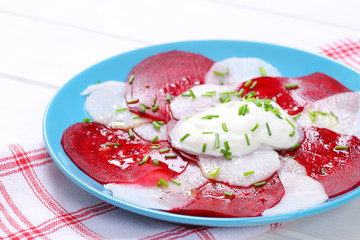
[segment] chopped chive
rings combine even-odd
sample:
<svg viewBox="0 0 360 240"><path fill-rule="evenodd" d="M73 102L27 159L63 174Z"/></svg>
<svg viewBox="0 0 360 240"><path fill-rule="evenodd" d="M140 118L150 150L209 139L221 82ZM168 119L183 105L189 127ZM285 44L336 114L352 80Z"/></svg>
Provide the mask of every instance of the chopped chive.
<svg viewBox="0 0 360 240"><path fill-rule="evenodd" d="M120 143L103 143L105 144L101 144L101 146L119 146L122 144Z"/></svg>
<svg viewBox="0 0 360 240"><path fill-rule="evenodd" d="M233 194L232 193L224 192L224 194L227 198L228 197L232 198L233 196Z"/></svg>
<svg viewBox="0 0 360 240"><path fill-rule="evenodd" d="M257 122L256 125L252 128L249 130L253 132L254 131L258 128L259 124Z"/></svg>
<svg viewBox="0 0 360 240"><path fill-rule="evenodd" d="M170 180L170 181L180 186L181 184L181 183L176 181L173 179Z"/></svg>
<svg viewBox="0 0 360 240"><path fill-rule="evenodd" d="M149 142L154 143L157 139L158 141L158 138L160 137L156 136Z"/></svg>
<svg viewBox="0 0 360 240"><path fill-rule="evenodd" d="M289 133L289 136L292 137L295 135L295 131L291 131L293 132Z"/></svg>
<svg viewBox="0 0 360 240"><path fill-rule="evenodd" d="M97 80L97 83L101 83L101 80Z"/></svg>
<svg viewBox="0 0 360 240"><path fill-rule="evenodd" d="M147 162L149 158L149 155L146 155L144 156L142 161L137 164L140 165Z"/></svg>
<svg viewBox="0 0 360 240"><path fill-rule="evenodd" d="M287 89L293 89L298 88L298 84L290 84L289 85L285 85L283 86Z"/></svg>
<svg viewBox="0 0 360 240"><path fill-rule="evenodd" d="M146 112L146 108L145 105L141 104L140 103L141 112Z"/></svg>
<svg viewBox="0 0 360 240"><path fill-rule="evenodd" d="M300 143L298 143L289 148L293 150L299 147L300 145Z"/></svg>
<svg viewBox="0 0 360 240"><path fill-rule="evenodd" d="M222 126L224 132L228 132L228 130L227 126L225 122L224 123L223 121Z"/></svg>
<svg viewBox="0 0 360 240"><path fill-rule="evenodd" d="M226 103L230 101L231 101L231 99L229 95L228 95L225 97L226 98L221 101L222 103Z"/></svg>
<svg viewBox="0 0 360 240"><path fill-rule="evenodd" d="M186 138L190 136L190 134L188 133L184 135L180 140L180 142L183 142Z"/></svg>
<svg viewBox="0 0 360 240"><path fill-rule="evenodd" d="M223 76L219 75L219 81L222 86L224 84L223 80Z"/></svg>
<svg viewBox="0 0 360 240"><path fill-rule="evenodd" d="M229 67L227 67L226 70L225 75L228 75L229 73Z"/></svg>
<svg viewBox="0 0 360 240"><path fill-rule="evenodd" d="M244 92L245 90L242 88L241 88L238 93L237 96L237 97L241 97L241 96Z"/></svg>
<svg viewBox="0 0 360 240"><path fill-rule="evenodd" d="M244 105L240 106L238 111L238 115L242 115L243 109L244 109Z"/></svg>
<svg viewBox="0 0 360 240"><path fill-rule="evenodd" d="M331 115L338 120L338 117L332 112L330 112Z"/></svg>
<svg viewBox="0 0 360 240"><path fill-rule="evenodd" d="M349 148L349 146L336 146L335 149L338 150L344 150Z"/></svg>
<svg viewBox="0 0 360 240"><path fill-rule="evenodd" d="M257 107L262 107L262 105L261 101L257 100L259 99L254 99L253 102Z"/></svg>
<svg viewBox="0 0 360 240"><path fill-rule="evenodd" d="M165 123L166 122L156 120L154 121L160 125L164 125Z"/></svg>
<svg viewBox="0 0 360 240"><path fill-rule="evenodd" d="M128 110L128 108L120 108L115 110L117 111L115 112L119 112Z"/></svg>
<svg viewBox="0 0 360 240"><path fill-rule="evenodd" d="M196 97L192 89L189 89L190 94L193 99L196 99Z"/></svg>
<svg viewBox="0 0 360 240"><path fill-rule="evenodd" d="M158 152L162 153L169 152L170 150L170 148L165 148L167 149L163 149Z"/></svg>
<svg viewBox="0 0 360 240"><path fill-rule="evenodd" d="M134 82L135 76L136 75L131 75L129 80L129 84L132 84L133 80Z"/></svg>
<svg viewBox="0 0 360 240"><path fill-rule="evenodd" d="M165 155L165 158L176 158L178 156L176 155Z"/></svg>
<svg viewBox="0 0 360 240"><path fill-rule="evenodd" d="M216 148L220 148L220 144L219 133L215 133L215 146Z"/></svg>
<svg viewBox="0 0 360 240"><path fill-rule="evenodd" d="M250 141L248 137L247 133L245 133L245 138L248 146L250 146Z"/></svg>
<svg viewBox="0 0 360 240"><path fill-rule="evenodd" d="M159 166L159 162L158 159L154 159L153 162L154 165Z"/></svg>
<svg viewBox="0 0 360 240"><path fill-rule="evenodd" d="M191 97L191 94L181 94L182 97Z"/></svg>
<svg viewBox="0 0 360 240"><path fill-rule="evenodd" d="M132 99L128 99L127 102L129 104L136 103L140 100L138 98L134 98Z"/></svg>
<svg viewBox="0 0 360 240"><path fill-rule="evenodd" d="M246 176L254 174L255 172L253 169L252 171L245 172L244 171L243 176Z"/></svg>
<svg viewBox="0 0 360 240"><path fill-rule="evenodd" d="M252 89L257 85L257 81L255 81L250 87L250 89Z"/></svg>
<svg viewBox="0 0 360 240"><path fill-rule="evenodd" d="M150 146L150 149L160 149L160 146Z"/></svg>
<svg viewBox="0 0 360 240"><path fill-rule="evenodd" d="M255 96L257 94L255 93L257 92L253 91L251 92L250 92L245 95L246 99L249 99Z"/></svg>
<svg viewBox="0 0 360 240"><path fill-rule="evenodd" d="M159 108L160 107L158 103L156 106L155 105L152 109L151 108L152 112L156 112Z"/></svg>
<svg viewBox="0 0 360 240"><path fill-rule="evenodd" d="M300 114L302 113L299 113L293 117L293 120L295 120L302 115Z"/></svg>
<svg viewBox="0 0 360 240"><path fill-rule="evenodd" d="M169 184L162 178L160 179L159 179L158 183L156 185L157 187L161 187L163 184L165 187L169 187Z"/></svg>
<svg viewBox="0 0 360 240"><path fill-rule="evenodd" d="M218 92L216 91L208 91L205 93L210 94L216 94Z"/></svg>
<svg viewBox="0 0 360 240"><path fill-rule="evenodd" d="M245 104L242 110L241 116L242 115L244 115L249 111L247 107L249 106L246 104Z"/></svg>
<svg viewBox="0 0 360 240"><path fill-rule="evenodd" d="M268 133L269 137L270 136L272 135L268 122L266 122L266 126Z"/></svg>
<svg viewBox="0 0 360 240"><path fill-rule="evenodd" d="M227 155L231 156L233 154L225 149L222 149L219 151L225 155Z"/></svg>
<svg viewBox="0 0 360 240"><path fill-rule="evenodd" d="M256 183L252 186L257 187L267 184L266 183L266 181L262 181L264 182Z"/></svg>
<svg viewBox="0 0 360 240"><path fill-rule="evenodd" d="M229 151L230 149L230 147L228 141L225 141L224 144L226 151Z"/></svg>
<svg viewBox="0 0 360 240"><path fill-rule="evenodd" d="M205 142L203 145L202 152L204 153L206 150L207 144Z"/></svg>
<svg viewBox="0 0 360 240"><path fill-rule="evenodd" d="M155 96L152 102L152 106L154 107L157 99L157 96Z"/></svg>
<svg viewBox="0 0 360 240"><path fill-rule="evenodd" d="M321 168L321 173L322 175L326 174L325 168Z"/></svg>
<svg viewBox="0 0 360 240"><path fill-rule="evenodd" d="M141 105L145 107L147 109L151 109L151 107L145 104L141 103Z"/></svg>
<svg viewBox="0 0 360 240"><path fill-rule="evenodd" d="M296 129L296 128L292 122L287 118L284 119L291 125L294 130Z"/></svg>
<svg viewBox="0 0 360 240"><path fill-rule="evenodd" d="M136 116L131 119L138 119L142 117L140 116Z"/></svg>
<svg viewBox="0 0 360 240"><path fill-rule="evenodd" d="M307 110L307 111L310 115L311 121L313 122L317 121L316 120L317 113L310 110Z"/></svg>
<svg viewBox="0 0 360 240"><path fill-rule="evenodd" d="M211 178L215 178L218 174L220 170L220 168L215 168L210 175Z"/></svg>
<svg viewBox="0 0 360 240"><path fill-rule="evenodd" d="M202 119L206 119L219 118L219 115L208 115L201 118Z"/></svg>
<svg viewBox="0 0 360 240"><path fill-rule="evenodd" d="M170 95L169 94L166 98L166 101L171 101L172 100L172 96Z"/></svg>
<svg viewBox="0 0 360 240"><path fill-rule="evenodd" d="M208 97L213 97L214 95L213 94L205 93L206 94L201 94L201 96Z"/></svg>
<svg viewBox="0 0 360 240"><path fill-rule="evenodd" d="M90 122L92 120L89 118L85 118L84 117L83 122Z"/></svg>
<svg viewBox="0 0 360 240"><path fill-rule="evenodd" d="M161 126L155 121L153 121L152 124L156 129L160 130Z"/></svg>
<svg viewBox="0 0 360 240"><path fill-rule="evenodd" d="M135 137L133 132L132 127L131 129L130 127L128 131L130 139L134 140Z"/></svg>
<svg viewBox="0 0 360 240"><path fill-rule="evenodd" d="M202 134L213 134L215 132L202 132Z"/></svg>
<svg viewBox="0 0 360 240"><path fill-rule="evenodd" d="M317 113L324 116L329 115L327 113L320 111L316 111L316 113Z"/></svg>
<svg viewBox="0 0 360 240"><path fill-rule="evenodd" d="M251 78L250 80L249 80L243 85L246 87L248 87L252 82Z"/></svg>
<svg viewBox="0 0 360 240"><path fill-rule="evenodd" d="M226 74L215 70L213 72L218 75L224 76Z"/></svg>
<svg viewBox="0 0 360 240"><path fill-rule="evenodd" d="M266 76L267 74L266 70L261 66L260 68L259 66L259 70L262 76Z"/></svg>
<svg viewBox="0 0 360 240"><path fill-rule="evenodd" d="M193 116L194 115L191 115L187 117L184 119L187 120Z"/></svg>

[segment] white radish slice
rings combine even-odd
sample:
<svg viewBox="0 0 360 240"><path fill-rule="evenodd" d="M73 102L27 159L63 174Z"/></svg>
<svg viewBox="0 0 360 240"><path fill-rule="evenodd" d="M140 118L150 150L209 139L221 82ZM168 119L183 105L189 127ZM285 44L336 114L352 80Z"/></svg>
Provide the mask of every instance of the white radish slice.
<svg viewBox="0 0 360 240"><path fill-rule="evenodd" d="M300 210L306 209L317 206L326 201L328 197L321 183L307 176L295 174L295 173L282 172L278 174L285 189L285 194L279 203L273 207L264 211L262 214L264 216L269 216L288 213L293 212Z"/></svg>
<svg viewBox="0 0 360 240"><path fill-rule="evenodd" d="M338 133L343 134L360 136L360 96L358 92L347 92L334 95L317 101L305 109L301 114L301 116L296 119L297 123L302 126L315 126L329 129Z"/></svg>
<svg viewBox="0 0 360 240"><path fill-rule="evenodd" d="M168 136L166 124L162 125L158 125L160 126L160 129L155 128L152 124L153 123L145 123L133 129L135 133L141 137L142 139L150 141L155 137L158 136L158 140L160 141L169 139L168 138Z"/></svg>
<svg viewBox="0 0 360 240"><path fill-rule="evenodd" d="M165 186L157 187L158 186L151 187L132 184L115 184L113 183L104 185L105 189L110 190L114 197L123 201L134 204L141 207L165 210L169 210L186 205L192 198L194 191L207 182L207 179L203 177L198 166L194 163L189 163L185 171L174 179L177 182L182 184L180 185L168 181L169 187L163 187Z"/></svg>
<svg viewBox="0 0 360 240"><path fill-rule="evenodd" d="M269 149L259 149L249 154L233 157L231 161L223 157L217 157L200 155L198 163L204 176L209 179L214 179L214 180L227 183L233 186L238 186L247 187L259 182L261 182L270 177L278 170L280 169L280 162L279 157L276 151Z"/></svg>
<svg viewBox="0 0 360 240"><path fill-rule="evenodd" d="M85 108L88 113L94 121L101 123L109 127L122 129L126 129L134 127L150 121L150 120L144 118L132 119L137 117L137 115L127 110L122 110L128 107L124 97L125 83L122 82L110 81L102 83L88 86L88 88L83 91L81 95L88 95L85 104Z"/></svg>
<svg viewBox="0 0 360 240"><path fill-rule="evenodd" d="M205 77L205 83L210 84L215 84L220 85L221 83L220 79L221 77L224 85L238 85L248 80L263 76L259 69L262 68L265 70L266 76L273 76L271 77L281 76L277 69L270 64L258 58L242 58L232 57L216 63L211 67L209 71ZM224 73L224 76L217 74L219 73ZM214 71L219 72L214 74ZM229 73L226 75L227 71Z"/></svg>
<svg viewBox="0 0 360 240"><path fill-rule="evenodd" d="M199 85L190 89L194 92L195 100L193 97L185 96L180 95L176 97L171 101L170 108L172 112L174 118L179 120L190 116L194 114L208 109L213 106L221 103L219 99L220 95L225 95L220 93L234 91L236 88L236 86L227 85L223 86L211 84L205 84ZM228 94L231 99L237 98L235 94Z"/></svg>
<svg viewBox="0 0 360 240"><path fill-rule="evenodd" d="M264 211L262 215L265 216L269 216L288 213L293 212L300 210L306 209L320 205L328 199L328 197L322 184L319 182L308 176L304 167L293 159L288 157L282 157L281 160L281 169L278 171L280 179L285 189L285 194L279 203L273 207Z"/></svg>
<svg viewBox="0 0 360 240"><path fill-rule="evenodd" d="M295 158L289 157L280 157L281 164L281 168L280 170L281 172L285 172L292 173L300 175L307 176L307 173L305 167L303 166L294 159Z"/></svg>

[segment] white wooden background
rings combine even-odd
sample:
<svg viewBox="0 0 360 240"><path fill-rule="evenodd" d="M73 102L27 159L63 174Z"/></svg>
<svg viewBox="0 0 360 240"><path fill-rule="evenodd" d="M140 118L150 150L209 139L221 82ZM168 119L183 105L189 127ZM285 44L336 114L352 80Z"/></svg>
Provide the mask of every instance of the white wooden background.
<svg viewBox="0 0 360 240"><path fill-rule="evenodd" d="M204 39L228 39L261 41L285 45L316 52L322 44L346 37L360 38L360 0L304 0L300 1L278 0L189 0L176 1L156 0L151 1L141 0L126 1L116 0L64 0L60 1L38 0L0 0L0 110L1 114L0 135L0 145L16 142L36 141L41 139L41 124L44 110L51 98L64 83L84 69L102 60L123 52L155 44L176 41ZM278 229L254 239L360 239L360 198L337 209L290 223Z"/></svg>

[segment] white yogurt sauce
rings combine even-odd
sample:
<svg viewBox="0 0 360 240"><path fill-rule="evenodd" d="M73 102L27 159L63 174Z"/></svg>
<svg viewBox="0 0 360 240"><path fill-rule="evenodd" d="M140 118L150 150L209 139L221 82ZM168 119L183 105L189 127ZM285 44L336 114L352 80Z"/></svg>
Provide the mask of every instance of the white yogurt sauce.
<svg viewBox="0 0 360 240"><path fill-rule="evenodd" d="M291 147L298 143L300 138L297 125L289 115L275 102L269 100L267 104L260 100L261 106L259 106L252 101L244 100L242 101L234 101L219 105L200 113L194 115L190 118L178 122L171 132L170 136L173 146L186 152L199 155L203 154L215 156L224 156L224 150L231 152L232 156L247 154L262 147L269 147L275 149L286 149ZM267 111L265 105L273 107ZM242 111L245 107L249 110Z"/></svg>

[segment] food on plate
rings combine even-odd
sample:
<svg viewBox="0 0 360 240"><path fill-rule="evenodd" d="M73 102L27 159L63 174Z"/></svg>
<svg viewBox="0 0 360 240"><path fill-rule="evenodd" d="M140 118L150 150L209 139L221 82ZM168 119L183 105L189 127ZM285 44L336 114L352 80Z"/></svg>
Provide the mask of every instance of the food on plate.
<svg viewBox="0 0 360 240"><path fill-rule="evenodd" d="M329 76L322 73L315 73L300 77L283 77L274 66L258 58L231 58L216 62L200 54L178 51L171 51L150 56L133 67L128 76L126 82L110 81L90 86L81 94L86 96L85 109L93 120L76 123L65 130L61 143L67 155L82 171L101 184L116 198L142 207L158 209L180 214L216 217L245 217L268 216L292 212L317 206L332 198L356 188L360 183L360 148L358 116L359 108L350 103L360 101L360 96Z"/></svg>

